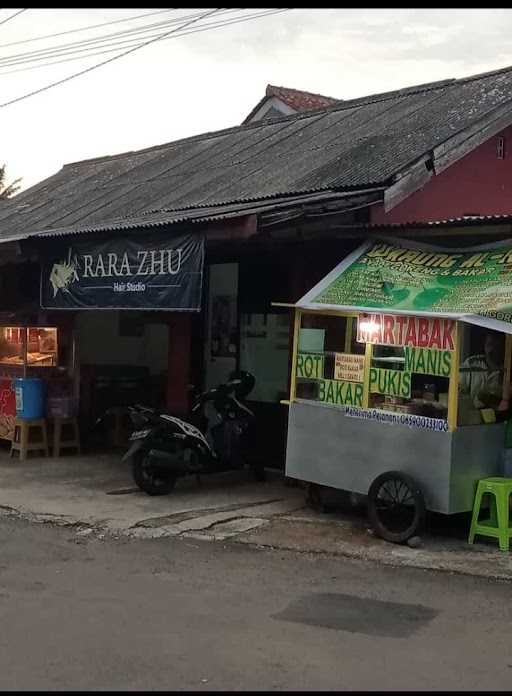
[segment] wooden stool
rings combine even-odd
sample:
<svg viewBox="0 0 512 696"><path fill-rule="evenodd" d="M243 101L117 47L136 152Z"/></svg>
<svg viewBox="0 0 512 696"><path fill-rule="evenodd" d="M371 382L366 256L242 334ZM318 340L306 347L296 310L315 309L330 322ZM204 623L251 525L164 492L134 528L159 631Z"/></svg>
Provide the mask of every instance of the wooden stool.
<svg viewBox="0 0 512 696"><path fill-rule="evenodd" d="M66 449L76 449L78 454L80 454L80 438L78 425L76 417L56 417L52 420L54 425L53 432L53 456L57 457L61 456L61 450Z"/></svg>
<svg viewBox="0 0 512 696"><path fill-rule="evenodd" d="M15 423L13 439L11 445L10 457L14 457L14 452L18 451L20 460L26 460L29 452L43 452L44 456L48 457L48 443L46 419L22 419L16 418ZM31 440L31 436L34 436L35 430L35 438Z"/></svg>

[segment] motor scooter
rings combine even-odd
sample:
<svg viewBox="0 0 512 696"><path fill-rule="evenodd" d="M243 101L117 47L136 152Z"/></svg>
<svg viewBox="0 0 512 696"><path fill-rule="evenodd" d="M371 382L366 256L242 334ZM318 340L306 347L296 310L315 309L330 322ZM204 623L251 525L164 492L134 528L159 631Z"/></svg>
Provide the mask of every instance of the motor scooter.
<svg viewBox="0 0 512 696"><path fill-rule="evenodd" d="M255 417L253 412L239 400L246 397L254 387L255 379L249 372L232 373L227 382L198 395L192 409L192 416L198 416L200 427L180 418L139 405L129 407L129 413L135 428L130 438L131 446L123 457L123 461L131 460L134 481L140 489L151 495L163 495L172 491L178 478L189 475L201 476L245 467L244 443L249 428ZM259 463L251 466L255 478L260 481L266 479L263 465Z"/></svg>

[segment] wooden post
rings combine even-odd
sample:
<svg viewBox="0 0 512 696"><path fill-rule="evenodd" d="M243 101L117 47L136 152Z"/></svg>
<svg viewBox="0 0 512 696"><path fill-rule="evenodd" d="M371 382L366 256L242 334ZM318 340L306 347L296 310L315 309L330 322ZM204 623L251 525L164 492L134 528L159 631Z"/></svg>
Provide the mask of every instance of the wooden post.
<svg viewBox="0 0 512 696"><path fill-rule="evenodd" d="M363 395L363 408L368 410L369 406L369 401L370 395L369 391L370 371L373 353L373 345L367 342L365 346L365 370L364 374Z"/></svg>
<svg viewBox="0 0 512 696"><path fill-rule="evenodd" d="M296 309L295 311L292 356L292 360L290 384L290 402L295 401L296 381L296 370L298 349L299 337L299 332L300 330L302 313L300 309Z"/></svg>
<svg viewBox="0 0 512 696"><path fill-rule="evenodd" d="M455 322L455 351L453 352L451 365L448 398L448 427L450 432L453 432L457 426L458 403L459 381L460 347L460 331L459 322Z"/></svg>

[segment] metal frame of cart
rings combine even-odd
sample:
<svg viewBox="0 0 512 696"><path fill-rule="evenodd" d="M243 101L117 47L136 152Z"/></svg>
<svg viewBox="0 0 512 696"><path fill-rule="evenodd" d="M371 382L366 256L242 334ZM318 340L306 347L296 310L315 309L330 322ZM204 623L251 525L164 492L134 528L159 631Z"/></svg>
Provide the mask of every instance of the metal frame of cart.
<svg viewBox="0 0 512 696"><path fill-rule="evenodd" d="M323 286L368 248L368 243L343 262L295 305L286 305L295 309L290 393L286 465L286 475L303 481L367 495L372 484L385 471L398 471L412 478L423 495L427 510L448 514L466 512L472 509L476 482L481 478L503 475L504 422L485 423L478 425L457 425L461 332L462 325L476 324L499 331L504 324L491 326L469 314L460 322L461 313L408 312L387 308L352 306L346 301L338 308L329 305L321 309L310 300L323 282ZM346 321L345 349L347 353L356 319L364 311L378 314L396 314L417 317L435 316L455 321L454 347L448 379L447 418L444 428L439 426L434 419L395 414L370 406L369 377L374 347L370 341L366 343L364 358L364 377L360 405L335 405L297 397L297 366L299 355L299 333L303 316L345 317ZM510 384L510 366L512 351L512 326L500 332L505 334L504 384Z"/></svg>
<svg viewBox="0 0 512 696"><path fill-rule="evenodd" d="M373 345L367 342L365 354L365 373L362 408L341 407L296 398L296 372L300 323L304 314L339 316L354 320L357 314L330 310L326 312L296 309L295 314L286 465L286 475L306 481L365 494L376 476L387 470L400 470L411 475L422 488L428 510L449 514L472 510L475 483L479 478L500 475L502 470L501 455L504 440L503 423L474 426L457 426L457 401L459 377L458 366L460 349L458 323L456 333L456 348L449 379L448 426L446 432L421 428L421 416L416 427L400 423L401 419L392 417L387 412L369 408L369 370L372 358ZM512 336L507 335L505 364L509 367L505 379L509 379Z"/></svg>

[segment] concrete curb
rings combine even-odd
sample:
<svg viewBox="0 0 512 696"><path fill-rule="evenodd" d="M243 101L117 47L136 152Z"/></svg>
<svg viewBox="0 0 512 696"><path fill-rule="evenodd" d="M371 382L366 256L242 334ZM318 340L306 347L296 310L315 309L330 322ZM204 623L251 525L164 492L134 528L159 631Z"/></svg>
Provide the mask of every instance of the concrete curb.
<svg viewBox="0 0 512 696"><path fill-rule="evenodd" d="M88 538L104 539L108 538L119 539L191 538L205 541L228 542L264 550L282 550L318 556L348 558L395 567L407 567L490 579L494 581L512 582L512 555L476 547L466 551L415 549L405 546L391 545L370 535L366 529L358 528L349 521L310 519L291 515L287 512L277 513L266 519L243 513L222 517L213 514L191 520L191 525L172 524L153 527L138 523L127 528L118 528L112 525L110 520L92 520L74 519L69 516L34 512L24 509L0 505L0 516L21 519L34 524L48 524L75 530L78 543L85 543ZM287 542L287 535L282 529L287 526L301 542ZM319 544L314 533L320 531L323 543ZM350 542L342 538L348 535L356 538Z"/></svg>

